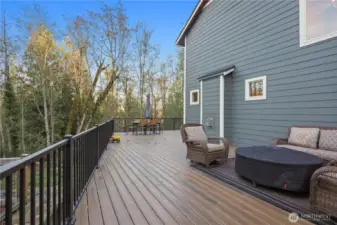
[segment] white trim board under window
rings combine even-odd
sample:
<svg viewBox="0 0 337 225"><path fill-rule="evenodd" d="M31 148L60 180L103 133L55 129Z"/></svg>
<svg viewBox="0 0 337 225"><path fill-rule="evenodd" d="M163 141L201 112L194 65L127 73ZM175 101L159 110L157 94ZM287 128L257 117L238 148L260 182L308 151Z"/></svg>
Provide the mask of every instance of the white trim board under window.
<svg viewBox="0 0 337 225"><path fill-rule="evenodd" d="M267 76L259 76L261 77L257 77L245 80L245 100L247 101L258 100L262 100L266 99L267 88L266 77Z"/></svg>
<svg viewBox="0 0 337 225"><path fill-rule="evenodd" d="M299 0L299 10L300 38L300 47L309 45L329 39L337 37L337 29L336 25L337 17L337 0L325 1ZM312 18L311 19L310 25L308 18Z"/></svg>
<svg viewBox="0 0 337 225"><path fill-rule="evenodd" d="M196 90L191 90L190 93L190 105L198 105L199 103L199 97L200 99L199 93L199 89L194 89Z"/></svg>

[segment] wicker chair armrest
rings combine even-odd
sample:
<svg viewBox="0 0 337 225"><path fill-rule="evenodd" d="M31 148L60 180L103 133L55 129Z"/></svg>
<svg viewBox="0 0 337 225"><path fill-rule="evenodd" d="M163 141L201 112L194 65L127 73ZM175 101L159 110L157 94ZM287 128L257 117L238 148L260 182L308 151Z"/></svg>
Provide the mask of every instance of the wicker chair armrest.
<svg viewBox="0 0 337 225"><path fill-rule="evenodd" d="M337 167L337 160L333 160L331 161L326 165L329 166L333 166Z"/></svg>
<svg viewBox="0 0 337 225"><path fill-rule="evenodd" d="M311 185L312 187L316 187L318 184L318 180L319 176L324 175L326 173L337 173L337 167L331 166L325 166L323 167L322 167L315 171L311 178ZM336 180L336 189L337 187L337 178Z"/></svg>
<svg viewBox="0 0 337 225"><path fill-rule="evenodd" d="M226 138L220 137L208 137L208 140L209 142L214 141L222 141L224 146L228 146L229 148L229 142Z"/></svg>
<svg viewBox="0 0 337 225"><path fill-rule="evenodd" d="M207 141L198 140L194 140L188 139L190 140L186 140L186 143L188 143L192 145L200 145L202 149L206 152L208 152L208 150Z"/></svg>
<svg viewBox="0 0 337 225"><path fill-rule="evenodd" d="M228 158L229 150L229 142L226 138L220 137L210 137L208 138L209 142L212 141L222 141L222 142L224 146L224 150L226 153L226 158Z"/></svg>
<svg viewBox="0 0 337 225"><path fill-rule="evenodd" d="M288 138L275 138L273 139L272 140L272 144L273 146L285 144L288 144Z"/></svg>

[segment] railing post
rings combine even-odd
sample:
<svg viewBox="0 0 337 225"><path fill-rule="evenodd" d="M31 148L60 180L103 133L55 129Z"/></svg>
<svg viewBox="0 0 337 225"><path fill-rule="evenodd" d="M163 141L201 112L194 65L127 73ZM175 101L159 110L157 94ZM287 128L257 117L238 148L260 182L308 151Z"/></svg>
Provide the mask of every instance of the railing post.
<svg viewBox="0 0 337 225"><path fill-rule="evenodd" d="M98 124L94 125L96 126L96 149L97 147L96 152L97 156L96 163L97 163L96 168L99 168L99 162L100 154L100 150L99 135L99 130L100 126Z"/></svg>
<svg viewBox="0 0 337 225"><path fill-rule="evenodd" d="M73 210L74 196L74 172L73 167L74 155L73 157L74 151L73 144L72 135L65 135L64 138L68 140L64 154L65 154L65 169L64 167L65 185L64 196L65 210L64 215L66 219L66 224L75 224L75 218Z"/></svg>
<svg viewBox="0 0 337 225"><path fill-rule="evenodd" d="M124 132L127 132L127 118L124 118Z"/></svg>
<svg viewBox="0 0 337 225"><path fill-rule="evenodd" d="M175 118L173 118L173 130L175 130Z"/></svg>

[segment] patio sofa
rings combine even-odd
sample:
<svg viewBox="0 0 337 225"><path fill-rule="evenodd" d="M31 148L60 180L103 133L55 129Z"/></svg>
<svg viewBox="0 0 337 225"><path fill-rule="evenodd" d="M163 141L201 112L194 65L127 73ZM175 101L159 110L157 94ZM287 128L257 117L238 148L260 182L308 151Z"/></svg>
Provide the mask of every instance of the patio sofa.
<svg viewBox="0 0 337 225"><path fill-rule="evenodd" d="M287 148L308 153L319 157L325 161L326 165L315 171L310 180L310 205L313 210L326 213L337 218L337 127L310 127L297 126L288 128L288 138L276 138L272 141L274 146Z"/></svg>
<svg viewBox="0 0 337 225"><path fill-rule="evenodd" d="M333 160L337 160L337 127L331 127L297 126L289 127L288 132L288 137L284 138L276 138L272 140L273 146L289 148L294 150L308 153L319 157L323 159L327 163Z"/></svg>

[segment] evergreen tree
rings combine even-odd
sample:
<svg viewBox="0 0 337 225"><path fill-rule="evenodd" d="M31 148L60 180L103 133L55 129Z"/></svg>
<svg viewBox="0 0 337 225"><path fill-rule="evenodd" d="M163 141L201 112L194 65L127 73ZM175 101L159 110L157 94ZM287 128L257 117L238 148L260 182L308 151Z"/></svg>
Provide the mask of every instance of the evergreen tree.
<svg viewBox="0 0 337 225"><path fill-rule="evenodd" d="M19 149L19 126L20 120L19 122L20 110L16 94L14 90L12 80L11 82L10 76L6 76L5 82L4 85L4 92L3 103L6 126L8 129L9 140L7 148L7 150L11 150L10 155L15 156L19 156L18 147Z"/></svg>

